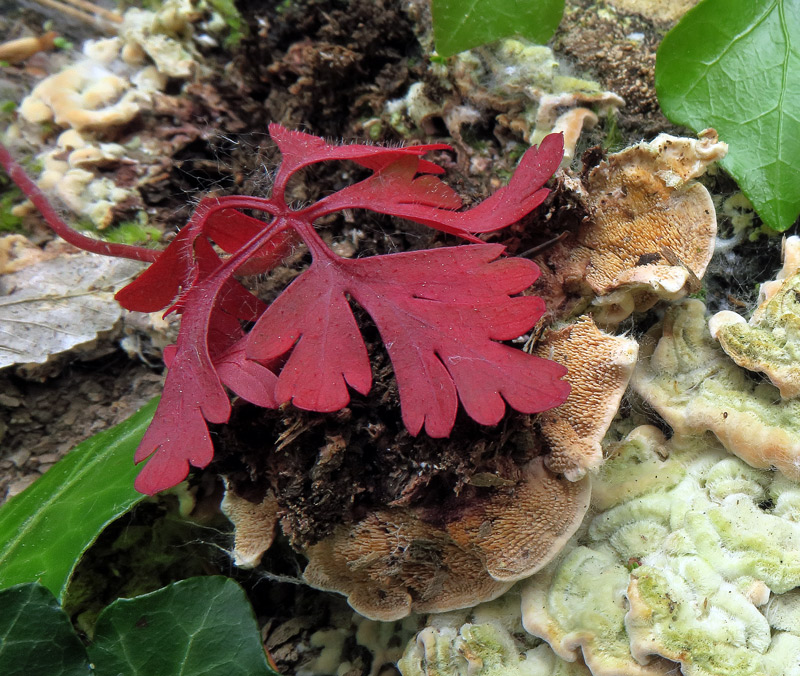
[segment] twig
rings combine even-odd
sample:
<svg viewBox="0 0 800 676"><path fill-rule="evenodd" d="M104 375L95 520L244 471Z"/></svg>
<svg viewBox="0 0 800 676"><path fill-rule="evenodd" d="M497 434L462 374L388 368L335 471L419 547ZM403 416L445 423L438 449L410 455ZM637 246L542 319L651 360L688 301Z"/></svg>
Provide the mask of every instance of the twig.
<svg viewBox="0 0 800 676"><path fill-rule="evenodd" d="M123 19L119 14L93 4L84 0L36 0L41 5L57 10L63 14L80 20L106 32L116 32L114 25L121 23Z"/></svg>

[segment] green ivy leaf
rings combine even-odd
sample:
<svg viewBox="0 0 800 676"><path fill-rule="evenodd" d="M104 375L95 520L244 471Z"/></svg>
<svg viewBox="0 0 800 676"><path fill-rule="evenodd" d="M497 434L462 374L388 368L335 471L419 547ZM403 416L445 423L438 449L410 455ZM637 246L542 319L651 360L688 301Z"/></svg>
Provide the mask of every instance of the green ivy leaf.
<svg viewBox="0 0 800 676"><path fill-rule="evenodd" d="M560 23L564 10L564 0L432 0L432 17L436 50L440 56L448 56L490 42L517 34L539 44L545 44L552 36Z"/></svg>
<svg viewBox="0 0 800 676"><path fill-rule="evenodd" d="M800 211L800 0L702 0L665 37L658 50L656 64L656 88L663 111L670 120L698 131L707 127L716 128L721 140L729 143L729 155L721 162L736 180L763 220L774 229L783 231L792 225Z"/></svg>
<svg viewBox="0 0 800 676"><path fill-rule="evenodd" d="M37 583L19 585L0 591L0 673L9 676L18 675L89 676L90 669L86 651L76 635L68 618L50 591Z"/></svg>
<svg viewBox="0 0 800 676"><path fill-rule="evenodd" d="M155 398L126 421L81 443L22 493L10 499L0 510L0 588L24 582L39 581L62 601L69 578L81 555L95 540L106 525L127 511L144 497L133 489L133 482L139 470L133 463L134 452L153 416L157 402Z"/></svg>
<svg viewBox="0 0 800 676"><path fill-rule="evenodd" d="M268 676L275 673L267 663L253 611L242 589L232 580L221 576L192 578L174 583L155 592L130 599L118 599L101 613L96 624L94 642L88 649L97 676L175 676Z"/></svg>

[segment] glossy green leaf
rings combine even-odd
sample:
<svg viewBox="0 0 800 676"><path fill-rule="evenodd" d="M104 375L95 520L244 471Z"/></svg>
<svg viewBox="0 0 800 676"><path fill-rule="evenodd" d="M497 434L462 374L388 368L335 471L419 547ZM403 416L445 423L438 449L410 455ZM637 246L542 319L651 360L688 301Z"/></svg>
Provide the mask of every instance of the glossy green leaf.
<svg viewBox="0 0 800 676"><path fill-rule="evenodd" d="M0 674L10 676L89 676L90 668L85 648L74 632L71 623L51 592L40 585L33 583L19 585L0 591Z"/></svg>
<svg viewBox="0 0 800 676"><path fill-rule="evenodd" d="M540 44L546 43L552 36L560 23L564 10L564 0L432 0L432 17L436 50L440 56L449 56L464 50L507 37L518 35Z"/></svg>
<svg viewBox="0 0 800 676"><path fill-rule="evenodd" d="M95 540L106 525L127 511L144 497L133 489L133 483L138 470L133 461L134 452L152 418L157 402L155 398L126 421L81 443L22 493L10 499L0 510L0 588L26 582L38 581L62 600L69 578L81 555Z"/></svg>
<svg viewBox="0 0 800 676"><path fill-rule="evenodd" d="M233 581L224 577L197 577L177 582L155 592L130 599L118 599L101 613L96 624L94 642L88 649L97 676L176 676L267 676L274 673L268 666L253 611L242 589Z"/></svg>
<svg viewBox="0 0 800 676"><path fill-rule="evenodd" d="M685 15L678 25L666 35L658 51L656 65L656 88L661 106L669 119L698 131L707 127L716 128L721 140L729 143L729 155L721 162L736 180L763 220L773 228L782 231L791 226L800 212L800 0L704 0Z"/></svg>

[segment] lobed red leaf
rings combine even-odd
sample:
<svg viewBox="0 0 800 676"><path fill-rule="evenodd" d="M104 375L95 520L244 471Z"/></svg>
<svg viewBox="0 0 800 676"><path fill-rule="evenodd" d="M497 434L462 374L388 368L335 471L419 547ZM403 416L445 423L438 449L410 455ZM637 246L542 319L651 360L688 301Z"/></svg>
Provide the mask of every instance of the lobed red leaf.
<svg viewBox="0 0 800 676"><path fill-rule="evenodd" d="M361 392L369 391L370 379L368 356L347 300L347 295L364 308L375 322L392 361L398 383L404 424L414 436L423 426L431 437L445 437L452 431L459 398L469 416L482 424L495 425L505 412L505 401L521 412L534 413L562 404L569 392L565 367L495 342L515 338L534 326L545 310L542 300L532 297L510 297L529 286L539 276L535 263L520 259L499 259L503 246L484 244L381 256L357 260L335 259L316 260L263 314L249 335L248 356L260 360L273 360L291 351L291 356L278 377L275 397L279 403L290 401L299 407L320 411L338 410L349 402L348 385Z"/></svg>

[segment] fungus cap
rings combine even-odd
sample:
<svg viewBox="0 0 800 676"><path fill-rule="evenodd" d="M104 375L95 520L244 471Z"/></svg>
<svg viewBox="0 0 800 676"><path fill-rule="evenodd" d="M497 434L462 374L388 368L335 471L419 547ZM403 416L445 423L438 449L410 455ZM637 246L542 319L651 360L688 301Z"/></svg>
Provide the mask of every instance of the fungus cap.
<svg viewBox="0 0 800 676"><path fill-rule="evenodd" d="M704 304L697 300L685 300L667 310L663 323L650 331L649 345L642 347L642 356L631 380L632 388L665 419L678 437L711 431L728 450L755 468L776 468L791 479L800 480L800 399L782 399L778 390L772 384L756 382L724 352L712 338L707 326Z"/></svg>
<svg viewBox="0 0 800 676"><path fill-rule="evenodd" d="M496 598L510 587L513 581L529 576L553 558L579 526L589 504L590 486L588 479L574 483L558 477L545 468L541 457L527 465L522 479L516 487L487 489L482 496L466 490L450 504L436 511L437 524L425 519L425 509L399 508L378 510L356 524L338 526L332 535L307 549L309 564L303 575L310 586L346 594L353 609L370 618L387 621L399 619L412 612L441 612L469 607Z"/></svg>
<svg viewBox="0 0 800 676"><path fill-rule="evenodd" d="M580 525L588 508L591 490L588 478L577 481L569 481L546 468L542 457L529 462L522 480L514 491L499 490L492 492L488 499L474 502L466 508L461 516L447 524L447 531L454 541L465 549L478 555L490 575L496 580L511 582L528 577L543 567L558 554Z"/></svg>
<svg viewBox="0 0 800 676"><path fill-rule="evenodd" d="M796 629L793 596L800 580L800 528L795 511L783 507L800 499L800 487L774 472L755 469L728 454L710 435L666 438L653 428L637 428L615 448L595 479L596 495L604 498L580 534L568 544L562 557L522 585L523 624L528 631L548 642L561 659L579 659L581 654L595 676L653 676L680 671L687 676L790 676L800 657L800 638ZM776 614L769 612L777 599L783 599Z"/></svg>
<svg viewBox="0 0 800 676"><path fill-rule="evenodd" d="M220 506L222 513L234 524L235 532L233 555L234 563L238 568L249 569L256 567L273 542L278 518L278 505L275 496L269 491L260 503L253 503L235 493L230 486L226 486L225 494Z"/></svg>
<svg viewBox="0 0 800 676"><path fill-rule="evenodd" d="M589 173L585 189L579 193L590 216L577 235L578 245L570 255L574 261L587 260L584 284L596 296L596 321L606 324L616 323L634 310L645 311L661 298L673 300L689 293L704 273L713 252L716 236L716 221L714 205L706 188L694 180L712 162L724 157L728 145L719 142L714 130L704 130L697 139L679 138L663 134L650 143L641 143L609 156Z"/></svg>
<svg viewBox="0 0 800 676"><path fill-rule="evenodd" d="M471 606L498 597L512 585L494 580L486 572L478 557L465 551L453 542L443 530L422 521L408 509L387 509L374 512L356 524L338 526L332 534L305 551L310 561L304 572L304 580L314 588L345 594L354 610L373 620L390 621L401 619L412 612L439 612Z"/></svg>
<svg viewBox="0 0 800 676"><path fill-rule="evenodd" d="M537 347L537 355L556 361L569 369L566 379L571 384L571 393L564 404L539 416L542 432L550 448L550 453L545 460L547 467L555 472L562 473L572 482L584 476L587 470L597 470L603 459L601 442L618 408L636 364L639 345L632 339L608 334L600 330L590 316L584 315L571 324L557 331L551 331Z"/></svg>
<svg viewBox="0 0 800 676"><path fill-rule="evenodd" d="M798 297L800 290L800 238L793 236L784 241L784 264L776 279L762 284L759 295L759 304L748 322L742 316L730 311L723 311L716 314L709 320L709 327L712 337L718 340L722 348L735 363L750 371L764 373L779 390L783 399L800 397L800 301Z"/></svg>

